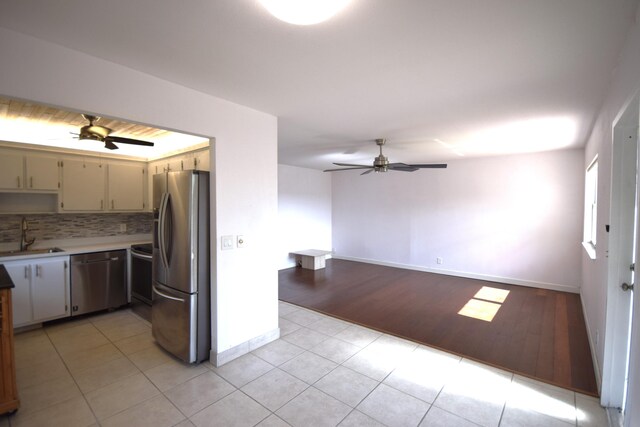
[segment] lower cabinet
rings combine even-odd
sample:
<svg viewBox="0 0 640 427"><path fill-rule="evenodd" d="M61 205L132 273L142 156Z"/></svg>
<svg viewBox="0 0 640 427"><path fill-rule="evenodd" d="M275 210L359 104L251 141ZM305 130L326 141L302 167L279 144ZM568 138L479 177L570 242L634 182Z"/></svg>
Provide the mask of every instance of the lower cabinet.
<svg viewBox="0 0 640 427"><path fill-rule="evenodd" d="M13 321L14 327L18 327L69 316L69 256L64 256L18 261L12 261L3 263L15 286L13 293Z"/></svg>

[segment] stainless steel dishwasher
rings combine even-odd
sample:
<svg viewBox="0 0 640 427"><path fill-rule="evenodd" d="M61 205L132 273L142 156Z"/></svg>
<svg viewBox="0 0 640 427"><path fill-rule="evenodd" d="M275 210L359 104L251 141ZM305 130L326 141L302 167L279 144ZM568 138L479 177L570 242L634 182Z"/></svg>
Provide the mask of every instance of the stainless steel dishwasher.
<svg viewBox="0 0 640 427"><path fill-rule="evenodd" d="M97 252L71 256L71 303L72 307L71 314L73 316L121 306L127 304L126 255L126 250Z"/></svg>

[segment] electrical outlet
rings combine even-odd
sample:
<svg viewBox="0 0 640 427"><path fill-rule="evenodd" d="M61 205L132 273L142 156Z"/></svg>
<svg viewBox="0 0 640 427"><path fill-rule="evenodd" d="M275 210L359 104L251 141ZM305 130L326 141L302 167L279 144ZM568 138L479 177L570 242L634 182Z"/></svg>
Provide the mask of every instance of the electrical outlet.
<svg viewBox="0 0 640 427"><path fill-rule="evenodd" d="M222 236L221 239L221 249L224 250L230 250L234 248L234 236L228 235L226 236Z"/></svg>
<svg viewBox="0 0 640 427"><path fill-rule="evenodd" d="M127 230L127 224L125 223L121 223L120 226L120 232L126 232Z"/></svg>
<svg viewBox="0 0 640 427"><path fill-rule="evenodd" d="M443 258L441 257L437 257L436 260L437 264L439 265L443 264Z"/></svg>

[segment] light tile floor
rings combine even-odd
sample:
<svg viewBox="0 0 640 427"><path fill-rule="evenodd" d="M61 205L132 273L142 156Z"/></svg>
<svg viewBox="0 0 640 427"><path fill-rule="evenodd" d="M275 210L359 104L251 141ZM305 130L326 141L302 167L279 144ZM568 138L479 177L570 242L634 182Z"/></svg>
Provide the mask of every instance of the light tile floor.
<svg viewBox="0 0 640 427"><path fill-rule="evenodd" d="M154 343L149 324L127 309L54 325L16 335L17 376L22 406L15 415L0 417L0 426L316 426L560 426L607 426L606 414L596 399L545 384L294 306L280 301L281 338L217 369L208 363L188 367L169 356Z"/></svg>

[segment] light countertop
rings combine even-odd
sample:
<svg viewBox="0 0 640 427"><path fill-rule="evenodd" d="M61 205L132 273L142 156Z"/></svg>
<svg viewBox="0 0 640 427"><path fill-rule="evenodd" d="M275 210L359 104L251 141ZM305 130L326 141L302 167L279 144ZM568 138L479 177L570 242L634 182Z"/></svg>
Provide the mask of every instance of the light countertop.
<svg viewBox="0 0 640 427"><path fill-rule="evenodd" d="M150 235L133 235L131 236L119 236L102 238L82 239L52 240L39 242L30 249L35 250L49 248L61 248L63 252L23 254L0 257L0 263L37 258L43 258L72 255L84 253L97 252L126 249L130 248L134 244L150 243L152 239Z"/></svg>

